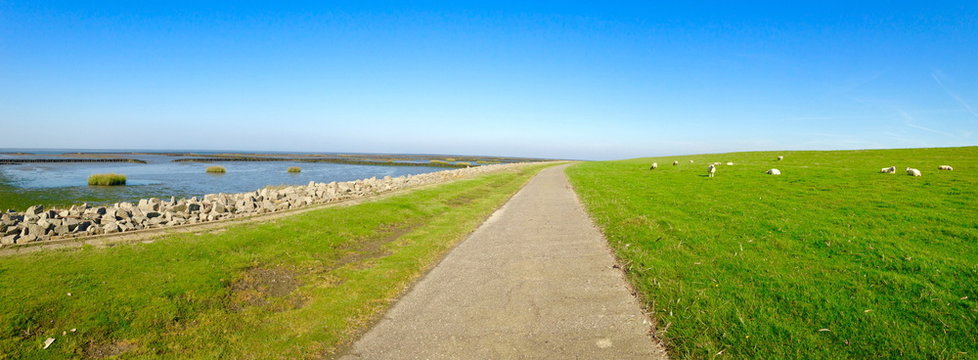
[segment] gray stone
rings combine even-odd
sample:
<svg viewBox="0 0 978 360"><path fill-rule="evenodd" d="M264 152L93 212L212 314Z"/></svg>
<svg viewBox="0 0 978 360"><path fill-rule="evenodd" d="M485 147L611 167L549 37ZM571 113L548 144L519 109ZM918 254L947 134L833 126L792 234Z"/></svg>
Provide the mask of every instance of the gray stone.
<svg viewBox="0 0 978 360"><path fill-rule="evenodd" d="M42 233L55 227L55 225L47 220L48 219L41 219L35 224L37 228L41 229L41 233ZM34 232L34 228L31 228L31 231Z"/></svg>
<svg viewBox="0 0 978 360"><path fill-rule="evenodd" d="M115 222L110 222L102 224L101 229L103 233L112 234L110 233L115 233L120 231L119 225Z"/></svg>
<svg viewBox="0 0 978 360"><path fill-rule="evenodd" d="M36 205L28 208L25 212L26 215L39 215L43 212L44 208L44 207L40 205Z"/></svg>
<svg viewBox="0 0 978 360"><path fill-rule="evenodd" d="M28 235L21 235L17 240L17 244L27 243L32 242L34 242L38 240L38 235L30 234L26 234Z"/></svg>
<svg viewBox="0 0 978 360"><path fill-rule="evenodd" d="M0 238L0 244L5 245L12 245L17 243L17 241L20 236L19 234L14 234L10 235L7 235Z"/></svg>
<svg viewBox="0 0 978 360"><path fill-rule="evenodd" d="M84 232L89 231L89 230L94 228L92 222L88 221L82 221L77 224L72 226L75 226L74 229L71 229L71 225L68 227L74 232Z"/></svg>
<svg viewBox="0 0 978 360"><path fill-rule="evenodd" d="M22 230L19 226L10 226L1 234L4 236L8 236L16 234L20 234Z"/></svg>

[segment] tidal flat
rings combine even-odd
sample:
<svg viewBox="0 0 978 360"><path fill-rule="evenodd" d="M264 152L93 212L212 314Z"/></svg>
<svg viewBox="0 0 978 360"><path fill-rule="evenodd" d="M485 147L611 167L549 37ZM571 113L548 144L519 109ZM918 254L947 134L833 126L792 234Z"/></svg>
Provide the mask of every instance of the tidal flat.
<svg viewBox="0 0 978 360"><path fill-rule="evenodd" d="M266 186L299 185L311 182L349 181L373 177L413 175L444 170L446 165L432 162L452 159L449 167L465 166L452 164L462 162L477 164L521 162L530 159L444 155L264 153L200 152L175 152L157 153L137 151L89 152L66 150L9 150L0 154L0 210L11 209L22 211L31 205L60 206L81 203L108 203L154 197L162 198L200 196L210 193L236 193L256 190ZM126 186L103 187L86 185L89 175L104 173L122 174L127 177ZM227 169L225 173L208 173L204 170L211 166L221 166ZM302 172L287 172L289 167L302 167ZM53 161L49 162L29 162L33 160Z"/></svg>

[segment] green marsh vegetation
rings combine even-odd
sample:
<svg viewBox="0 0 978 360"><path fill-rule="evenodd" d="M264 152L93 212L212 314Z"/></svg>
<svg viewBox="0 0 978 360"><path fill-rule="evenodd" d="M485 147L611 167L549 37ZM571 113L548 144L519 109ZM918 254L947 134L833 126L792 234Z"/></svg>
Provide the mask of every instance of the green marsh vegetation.
<svg viewBox="0 0 978 360"><path fill-rule="evenodd" d="M287 172L292 173L299 173L302 171L300 167L294 166L287 168Z"/></svg>
<svg viewBox="0 0 978 360"><path fill-rule="evenodd" d="M151 243L122 244L112 247L46 251L0 258L0 358L62 359L119 355L124 358L250 358L273 359L316 358L327 356L365 330L404 290L521 187L527 180L544 166L533 166L413 191L356 205L325 208L262 223L237 224L219 232L161 235ZM40 348L48 336L57 339L46 351Z"/></svg>
<svg viewBox="0 0 978 360"><path fill-rule="evenodd" d="M714 358L718 353L733 358L926 358L963 359L978 356L978 230L978 147L954 148L808 152L756 152L652 158L578 164L567 170L573 184L626 270L632 283L651 310L672 357L678 359ZM706 165L715 161L736 163L732 166L720 165L714 178L706 177ZM906 176L905 167L922 169L923 177ZM895 165L897 174L881 174L879 169ZM954 165L954 171L937 171L938 165ZM782 176L764 175L771 168L780 169ZM652 160L661 164L657 170L647 170Z"/></svg>
<svg viewBox="0 0 978 360"><path fill-rule="evenodd" d="M118 186L125 185L127 179L125 175L117 174L94 174L89 177L87 181L88 185L95 186Z"/></svg>
<svg viewBox="0 0 978 360"><path fill-rule="evenodd" d="M226 173L226 168L222 166L208 166L205 171L208 173L221 174Z"/></svg>

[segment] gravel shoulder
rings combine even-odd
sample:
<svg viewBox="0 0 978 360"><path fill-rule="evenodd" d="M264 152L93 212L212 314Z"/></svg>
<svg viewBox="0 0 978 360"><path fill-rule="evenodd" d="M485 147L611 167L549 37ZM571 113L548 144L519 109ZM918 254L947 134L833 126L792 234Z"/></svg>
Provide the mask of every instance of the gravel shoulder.
<svg viewBox="0 0 978 360"><path fill-rule="evenodd" d="M653 336L653 325L630 290L602 236L586 214L564 174L565 164L543 170L467 239L456 247L386 314L378 324L352 345L341 359L478 359L521 358L591 359L667 359L666 352Z"/></svg>

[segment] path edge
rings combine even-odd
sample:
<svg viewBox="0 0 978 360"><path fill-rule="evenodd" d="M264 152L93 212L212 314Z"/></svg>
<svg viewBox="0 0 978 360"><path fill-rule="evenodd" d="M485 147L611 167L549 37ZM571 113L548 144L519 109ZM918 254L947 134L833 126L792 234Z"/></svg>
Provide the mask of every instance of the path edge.
<svg viewBox="0 0 978 360"><path fill-rule="evenodd" d="M651 314L654 314L655 302L651 300L636 289L629 276L629 272L630 264L621 260L609 243L603 230L594 219L585 204L582 200L567 170L580 163L572 163L571 165L564 168L563 174L567 179L576 201L590 222L590 226L596 230L600 234L602 241L602 246L610 255L614 263L611 267L618 272L621 276L629 293L639 306L641 312L650 325L648 329L647 334L652 342L664 351L667 359L671 358L670 353L671 348L670 343L664 336L669 327L668 323L665 328L661 328L658 320Z"/></svg>
<svg viewBox="0 0 978 360"><path fill-rule="evenodd" d="M409 293L454 251L460 245L470 239L472 235L501 210L536 177L544 170L556 166L567 164L567 162L552 162L546 166L540 167L533 176L526 179L520 186L518 190L509 195L503 203L483 218L478 225L473 228L456 241L434 261L423 269L416 278L412 279L408 285L403 288L385 308L367 321L367 325L356 330L347 340L340 343L337 347L326 353L324 358L328 360L337 360L346 356L353 356L356 354L349 354L354 344L370 331L374 329L398 303L402 301L405 295Z"/></svg>

